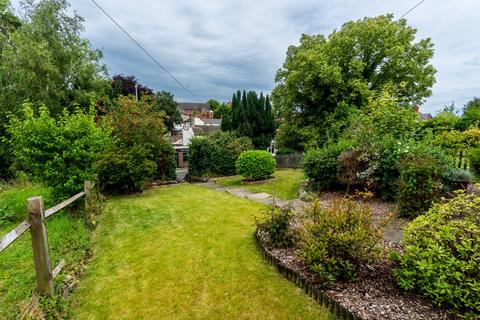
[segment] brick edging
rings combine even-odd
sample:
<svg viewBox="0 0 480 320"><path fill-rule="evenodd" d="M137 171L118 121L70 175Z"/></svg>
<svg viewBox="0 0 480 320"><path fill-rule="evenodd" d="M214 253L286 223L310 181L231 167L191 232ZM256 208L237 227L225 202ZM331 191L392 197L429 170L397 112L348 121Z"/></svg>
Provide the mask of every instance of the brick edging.
<svg viewBox="0 0 480 320"><path fill-rule="evenodd" d="M286 278L297 285L300 288L308 295L318 303L329 310L334 315L335 319L344 320L361 320L363 319L352 312L348 310L334 299L328 296L314 285L307 279L291 268L281 262L281 260L271 254L266 248L259 236L259 230L256 228L254 235L255 241L263 257L268 263L276 268L278 272L282 274Z"/></svg>

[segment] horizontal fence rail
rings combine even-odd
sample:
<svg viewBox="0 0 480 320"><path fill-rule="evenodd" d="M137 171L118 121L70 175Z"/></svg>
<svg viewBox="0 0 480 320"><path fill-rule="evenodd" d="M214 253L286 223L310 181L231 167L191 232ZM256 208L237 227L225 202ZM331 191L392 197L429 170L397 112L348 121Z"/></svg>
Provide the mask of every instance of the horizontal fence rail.
<svg viewBox="0 0 480 320"><path fill-rule="evenodd" d="M46 225L44 220L72 204L79 199L85 196L85 208L88 209L88 198L90 194L90 190L95 186L88 181L84 182L84 191L80 192L66 200L49 209L44 210L42 197L32 197L27 200L27 204L28 218L19 224L16 228L9 232L0 239L0 254L19 238L24 233L30 229L31 233L32 248L35 265L36 275L38 290L42 293L53 295L53 279L63 268L66 261L62 259L59 264L52 270L50 260Z"/></svg>

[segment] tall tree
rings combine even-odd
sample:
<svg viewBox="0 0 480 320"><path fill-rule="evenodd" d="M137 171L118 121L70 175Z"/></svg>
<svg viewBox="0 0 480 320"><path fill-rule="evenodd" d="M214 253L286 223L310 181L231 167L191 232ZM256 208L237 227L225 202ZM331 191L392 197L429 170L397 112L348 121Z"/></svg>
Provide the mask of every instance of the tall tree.
<svg viewBox="0 0 480 320"><path fill-rule="evenodd" d="M346 123L346 119L353 109L367 108L367 100L394 85L399 101L405 104L418 104L431 94L431 88L435 81L434 75L436 71L430 63L433 53L433 44L429 38L415 42L416 29L408 26L405 19L396 21L391 14L345 23L339 31L335 31L327 38L322 35L302 35L298 46L289 46L283 67L277 72L276 79L277 85L273 92L275 107L280 109L284 123L279 130L290 130L294 128L301 128L312 133L318 143L336 136ZM286 147L301 149L311 142L303 141L299 145Z"/></svg>
<svg viewBox="0 0 480 320"><path fill-rule="evenodd" d="M102 56L100 51L92 49L90 43L79 35L83 30L83 19L76 14L70 14L68 1L62 0L47 0L38 2L31 0L23 1L23 13L20 25L17 20L6 13L2 14L2 25L5 21L3 17L8 16L10 28L2 27L2 31L8 33L8 41L2 44L0 55L0 117L4 116L6 112L17 112L20 108L23 101L28 100L35 104L45 104L53 115L58 114L63 108L76 105L87 108L90 104L91 97L96 97L99 87L103 87L106 80L106 68L98 62Z"/></svg>
<svg viewBox="0 0 480 320"><path fill-rule="evenodd" d="M68 1L62 0L51 0L39 1L27 0L22 2L22 14L18 17L14 15L7 1L0 0L0 137L5 134L6 115L10 113L19 115L23 101L29 100L35 108L43 104L47 107L52 116L58 116L64 108L74 109L74 107L89 108L93 100L107 93L109 88L109 81L106 75L106 68L99 63L102 56L100 51L92 49L90 43L81 37L83 29L83 19L75 13L71 14ZM9 168L11 161L11 153L3 142L0 146L0 178L9 178Z"/></svg>
<svg viewBox="0 0 480 320"><path fill-rule="evenodd" d="M181 113L178 109L177 104L172 93L164 91L156 93L153 97L153 101L151 102L152 106L152 110L157 111L162 111L165 113L164 124L166 125L167 129L171 131L174 128L175 124L180 124L182 121Z"/></svg>
<svg viewBox="0 0 480 320"><path fill-rule="evenodd" d="M275 134L275 128L274 119L270 103L269 96L264 97L262 92L259 97L255 91L244 92L238 91L233 95L232 100L231 116L228 120L228 124L222 125L222 131L236 131L239 135L250 137L256 148L263 149L268 147Z"/></svg>
<svg viewBox="0 0 480 320"><path fill-rule="evenodd" d="M122 95L126 96L131 95L135 96L137 91L139 99L144 96L149 96L153 95L153 90L147 86L140 84L136 77L132 75L125 76L121 74L112 76L112 86L115 96ZM134 88L137 86L137 89Z"/></svg>

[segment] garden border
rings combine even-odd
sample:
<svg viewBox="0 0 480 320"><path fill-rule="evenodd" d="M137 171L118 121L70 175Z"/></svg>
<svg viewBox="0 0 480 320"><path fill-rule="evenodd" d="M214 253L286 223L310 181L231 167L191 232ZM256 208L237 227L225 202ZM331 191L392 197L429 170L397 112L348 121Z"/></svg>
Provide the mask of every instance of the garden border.
<svg viewBox="0 0 480 320"><path fill-rule="evenodd" d="M334 315L335 319L344 320L364 320L347 309L334 299L328 296L314 285L310 281L288 266L282 263L281 260L271 254L266 248L259 234L260 229L256 228L254 235L255 241L259 250L261 251L262 256L268 263L276 268L278 272L290 281L294 283L318 303L329 310Z"/></svg>

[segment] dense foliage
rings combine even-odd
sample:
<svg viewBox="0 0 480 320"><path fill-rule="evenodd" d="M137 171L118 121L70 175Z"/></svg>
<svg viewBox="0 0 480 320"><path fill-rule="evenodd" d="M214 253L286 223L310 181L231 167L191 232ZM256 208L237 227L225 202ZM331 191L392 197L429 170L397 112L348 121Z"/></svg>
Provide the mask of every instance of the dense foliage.
<svg viewBox="0 0 480 320"><path fill-rule="evenodd" d="M376 191L385 198L392 200L395 196L399 174L397 166L401 156L407 150L406 145L412 144L418 127L419 117L412 107L401 105L398 100L387 92L383 92L380 97L369 100L368 108L351 115L348 126L342 134L353 140L355 147L353 151L348 151L339 158L339 178L344 184L356 186Z"/></svg>
<svg viewBox="0 0 480 320"><path fill-rule="evenodd" d="M189 147L189 159L188 163L189 173L190 177L200 177L208 175L223 175L227 176L236 174L236 169L235 164L237 159L242 152L254 148L249 137L237 137L234 133L228 132L220 132L204 137L196 137L191 140Z"/></svg>
<svg viewBox="0 0 480 320"><path fill-rule="evenodd" d="M419 291L441 305L451 306L475 319L480 315L480 218L480 197L470 194L458 193L453 199L435 205L424 215L419 217L409 224L404 231L403 245L406 251L398 258L400 264L394 272L399 286L407 290Z"/></svg>
<svg viewBox="0 0 480 320"><path fill-rule="evenodd" d="M138 96L140 98L153 95L153 90L147 86L142 84L137 80L135 76L131 75L124 76L126 75L119 74L112 77L112 83L111 83L115 96L119 96L121 95L126 96L130 95L134 96Z"/></svg>
<svg viewBox="0 0 480 320"><path fill-rule="evenodd" d="M300 250L301 256L311 270L321 279L327 283L331 283L338 279L355 280L358 269L362 263L375 257L377 252L376 247L382 237L381 228L382 224L373 225L371 210L368 205L349 200L337 200L327 209L322 208L317 198L311 205L305 208L305 221L303 221L303 231L301 235L301 244Z"/></svg>
<svg viewBox="0 0 480 320"><path fill-rule="evenodd" d="M444 179L451 165L451 159L442 152L442 150L426 144L416 144L403 155L399 164L399 169L400 175L398 185L398 191L397 200L399 213L405 216L412 217L416 217L424 213L429 208L433 201L441 197L444 187Z"/></svg>
<svg viewBox="0 0 480 320"><path fill-rule="evenodd" d="M100 185L100 189L104 192L112 194L121 194L142 191L144 187L145 182L154 177L157 167L156 163L150 159L150 151L142 146L136 145L131 148L121 148L117 147L106 150L101 154L98 160L95 164L95 171L97 174Z"/></svg>
<svg viewBox="0 0 480 320"><path fill-rule="evenodd" d="M171 144L163 138L167 130L164 123L165 112L156 110L154 106L150 104L147 96L138 101L131 96L120 96L115 102L115 109L105 116L105 122L113 128L113 133L117 140L115 146L104 152L96 166L97 173L103 190L110 193L132 192L142 190L144 182L151 179L172 180L176 177L175 169L176 167L175 152Z"/></svg>
<svg viewBox="0 0 480 320"><path fill-rule="evenodd" d="M337 162L340 155L352 145L347 141L341 141L335 144L330 144L320 149L312 149L307 152L303 160L303 169L308 180L311 188L321 190L327 190L339 185L337 177Z"/></svg>
<svg viewBox="0 0 480 320"><path fill-rule="evenodd" d="M257 222L257 227L261 230L265 231L268 235L270 241L273 246L280 247L286 247L291 246L294 242L294 233L291 227L291 223L294 216L293 208L287 207L278 208L272 207L266 210L265 218L261 222Z"/></svg>
<svg viewBox="0 0 480 320"><path fill-rule="evenodd" d="M236 169L237 173L245 178L253 180L263 180L269 177L274 173L275 167L276 162L272 155L267 151L259 150L249 150L241 153L236 162Z"/></svg>
<svg viewBox="0 0 480 320"><path fill-rule="evenodd" d="M6 37L1 37L0 64L0 119L2 123L7 112L19 112L22 103L27 100L35 104L46 104L53 116L60 114L65 107L71 111L75 105L88 111L92 99L102 95L110 90L109 83L106 77L106 69L99 62L102 56L101 52L92 49L89 41L81 38L80 34L84 30L82 18L76 14L72 15L67 0L49 0L45 1L23 1L22 13L14 27L7 28ZM11 21L2 19L1 24L7 23L10 27Z"/></svg>
<svg viewBox="0 0 480 320"><path fill-rule="evenodd" d="M53 118L46 107L41 107L38 116L33 110L31 104L24 104L22 117L12 116L7 129L10 137L9 145L15 158L15 165L17 170L25 172L33 177L38 179L52 189L52 196L57 199L67 198L82 190L84 181L93 179L93 164L97 158L99 152L110 145L110 129L96 125L93 113L87 114L80 110L70 113L66 111L57 119Z"/></svg>
<svg viewBox="0 0 480 320"><path fill-rule="evenodd" d="M164 122L168 130L171 131L176 124L180 124L182 121L181 112L178 110L177 103L174 98L173 94L165 91L161 91L154 94L151 98L152 110L156 111L160 111L164 112Z"/></svg>
<svg viewBox="0 0 480 320"><path fill-rule="evenodd" d="M472 150L471 151L469 157L470 167L471 171L475 174L476 177L480 177L480 146Z"/></svg>
<svg viewBox="0 0 480 320"><path fill-rule="evenodd" d="M283 67L277 72L276 79L277 85L272 94L275 106L283 119L280 131L295 132L299 130L295 135L282 133L276 138L280 146L301 150L310 145L321 147L328 138L335 139L347 125L347 119L352 111L365 108L369 99L374 97L384 90L394 85L398 88L397 96L402 104L420 103L423 98L431 94L431 88L435 81L434 75L436 71L429 62L433 55L433 45L429 39L424 39L414 42L416 30L408 26L405 19L395 20L392 14L345 23L340 30L335 31L327 38L322 35L302 35L299 46L289 46Z"/></svg>
<svg viewBox="0 0 480 320"><path fill-rule="evenodd" d="M258 97L256 92L252 91L241 93L239 90L232 98L231 112L222 119L222 131L235 131L241 136L250 137L255 147L259 149L265 149L270 145L275 133L275 123L270 102L269 96L264 97L262 92Z"/></svg>

